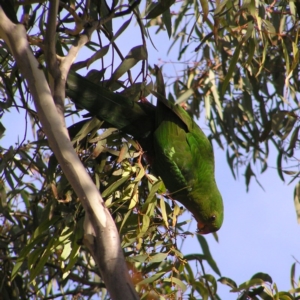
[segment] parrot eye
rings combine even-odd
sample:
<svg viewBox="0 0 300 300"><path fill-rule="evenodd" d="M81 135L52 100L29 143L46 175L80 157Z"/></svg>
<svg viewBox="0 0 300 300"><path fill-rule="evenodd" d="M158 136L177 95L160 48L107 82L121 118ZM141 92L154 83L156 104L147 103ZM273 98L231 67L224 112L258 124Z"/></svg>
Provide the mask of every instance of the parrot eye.
<svg viewBox="0 0 300 300"><path fill-rule="evenodd" d="M212 215L209 220L210 222L214 222L216 220L216 216L214 215Z"/></svg>

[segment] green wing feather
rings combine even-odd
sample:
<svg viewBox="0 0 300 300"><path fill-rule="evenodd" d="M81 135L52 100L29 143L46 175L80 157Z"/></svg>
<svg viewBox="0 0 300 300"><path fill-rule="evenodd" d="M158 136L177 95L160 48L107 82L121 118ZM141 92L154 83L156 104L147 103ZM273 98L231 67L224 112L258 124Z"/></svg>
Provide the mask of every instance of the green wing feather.
<svg viewBox="0 0 300 300"><path fill-rule="evenodd" d="M186 111L179 106L171 103L164 98L164 89L162 80L158 75L158 90L161 93L155 93L158 100L156 115L156 123L153 137L155 156L154 164L153 166L156 173L162 178L172 197L182 203L188 210L192 212L197 221L200 233L207 233L216 231L221 227L223 220L223 203L222 198L215 181L214 170L214 158L212 145L203 132Z"/></svg>

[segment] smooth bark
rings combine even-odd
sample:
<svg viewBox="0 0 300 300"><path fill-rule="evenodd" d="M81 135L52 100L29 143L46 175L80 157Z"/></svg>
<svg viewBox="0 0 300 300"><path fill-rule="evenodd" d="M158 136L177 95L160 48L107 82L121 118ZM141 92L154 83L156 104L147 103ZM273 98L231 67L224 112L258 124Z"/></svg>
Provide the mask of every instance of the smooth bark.
<svg viewBox="0 0 300 300"><path fill-rule="evenodd" d="M139 299L133 286L129 276L121 246L118 232L114 222L101 197L98 190L79 159L71 144L63 118L61 118L61 109L56 107L50 89L43 72L39 67L39 63L35 58L28 43L26 32L23 25L12 23L6 16L2 8L0 6L0 38L6 42L10 49L16 61L18 67L22 75L26 80L36 107L37 113L52 150L56 156L65 175L74 189L82 204L86 212L85 229L85 242L99 267L101 275L112 299L120 300ZM68 66L64 65L64 72L58 72L60 78L56 77L54 79L61 88L62 84L59 80L64 80ZM53 53L50 52L51 68L53 68ZM54 91L55 96L59 91ZM54 71L52 75L56 76ZM58 97L62 97L63 93ZM75 56L70 61L74 60Z"/></svg>

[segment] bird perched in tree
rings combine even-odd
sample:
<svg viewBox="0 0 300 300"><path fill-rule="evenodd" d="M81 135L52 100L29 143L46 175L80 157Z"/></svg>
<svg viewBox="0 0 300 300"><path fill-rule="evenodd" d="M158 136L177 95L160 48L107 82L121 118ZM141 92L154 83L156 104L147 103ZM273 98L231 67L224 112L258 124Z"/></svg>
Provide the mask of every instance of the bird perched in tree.
<svg viewBox="0 0 300 300"><path fill-rule="evenodd" d="M217 231L221 227L223 220L223 201L215 181L214 170L214 158L212 146L210 142L203 132L184 109L166 100L164 96L164 85L160 70L157 67L157 91L153 94L159 99L156 107L150 104L133 102L122 96L98 85L93 83L77 74L72 73L68 76L66 93L75 104L85 109L97 117L125 132L134 136L141 143L143 150L154 155L153 166L155 174L161 177L172 198L182 203L195 217L199 233L205 234Z"/></svg>

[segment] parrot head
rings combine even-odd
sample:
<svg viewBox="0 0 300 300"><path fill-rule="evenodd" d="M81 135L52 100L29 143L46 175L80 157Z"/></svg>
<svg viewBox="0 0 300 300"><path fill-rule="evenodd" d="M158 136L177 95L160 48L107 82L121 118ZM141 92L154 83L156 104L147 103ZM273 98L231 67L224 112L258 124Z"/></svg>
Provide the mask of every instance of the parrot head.
<svg viewBox="0 0 300 300"><path fill-rule="evenodd" d="M223 216L222 216L217 212L212 213L207 219L202 219L200 220L196 218L197 222L197 233L200 234L206 234L218 231L220 228L222 224L223 220Z"/></svg>
<svg viewBox="0 0 300 300"><path fill-rule="evenodd" d="M209 191L211 192L205 195L203 191L202 193L197 192L189 194L188 201L182 201L182 199L178 200L185 205L188 210L192 213L197 223L197 234L205 234L212 233L217 231L221 228L223 221L224 215L224 211L222 197L218 189L216 188Z"/></svg>

